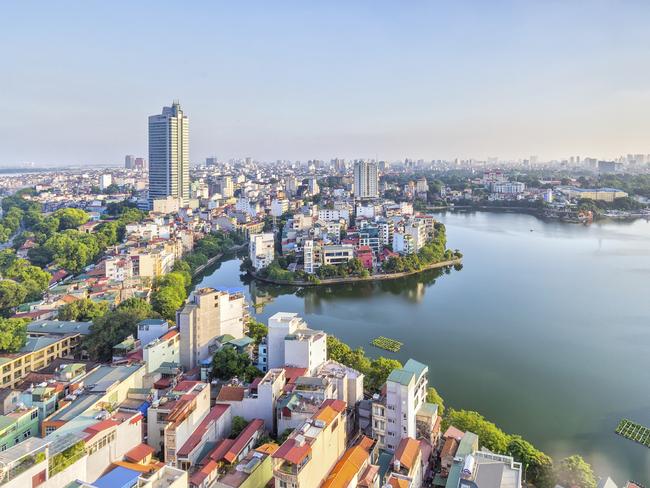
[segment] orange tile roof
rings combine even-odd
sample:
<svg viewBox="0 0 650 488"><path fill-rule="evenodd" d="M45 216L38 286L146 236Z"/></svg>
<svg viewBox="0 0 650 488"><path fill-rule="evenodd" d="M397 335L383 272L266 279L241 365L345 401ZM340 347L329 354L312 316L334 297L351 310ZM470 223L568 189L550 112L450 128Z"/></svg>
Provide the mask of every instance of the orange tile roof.
<svg viewBox="0 0 650 488"><path fill-rule="evenodd" d="M390 477L388 481L388 483L391 487L396 488L409 488L409 482L405 479L400 478Z"/></svg>
<svg viewBox="0 0 650 488"><path fill-rule="evenodd" d="M405 467L410 471L414 467L420 448L420 443L416 440L408 437L401 440L394 455L394 460L399 460L401 465Z"/></svg>
<svg viewBox="0 0 650 488"><path fill-rule="evenodd" d="M338 414L338 412L329 406L325 406L325 407L320 409L313 417L314 420L319 420L323 421L327 426L335 419Z"/></svg>
<svg viewBox="0 0 650 488"><path fill-rule="evenodd" d="M346 488L351 482L355 476L359 476L361 471L368 460L370 456L365 436L358 444L348 449L330 472L322 485L322 488ZM372 446L372 440L370 440L370 446Z"/></svg>
<svg viewBox="0 0 650 488"><path fill-rule="evenodd" d="M145 444L142 443L128 451L124 456L126 459L135 463L140 463L155 452L155 449Z"/></svg>

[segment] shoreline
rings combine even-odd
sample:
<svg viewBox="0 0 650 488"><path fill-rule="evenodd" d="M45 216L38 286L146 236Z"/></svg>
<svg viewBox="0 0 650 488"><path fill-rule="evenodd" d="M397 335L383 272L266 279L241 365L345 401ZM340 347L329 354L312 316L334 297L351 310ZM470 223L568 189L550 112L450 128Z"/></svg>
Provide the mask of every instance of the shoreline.
<svg viewBox="0 0 650 488"><path fill-rule="evenodd" d="M248 270L248 274L253 278L259 281L279 285L300 287L309 286L313 287L317 286L332 285L361 282L383 281L397 279L414 275L433 269L438 269L456 265L462 263L462 258L454 259L430 264L418 270L396 273L372 275L364 277L329 278L320 280L319 282L297 281L278 280L260 276L256 273Z"/></svg>
<svg viewBox="0 0 650 488"><path fill-rule="evenodd" d="M531 215L541 220L550 221L555 221L565 223L584 223L580 222L567 221L560 218L549 217L544 215L544 210L533 207L495 207L483 205L478 206L466 205L458 206L429 206L425 207L425 211L434 212L456 211L460 212L475 211L481 212L506 213L524 214ZM634 221L640 219L650 220L650 215L638 215L640 214L615 216L602 214L594 214L594 221Z"/></svg>
<svg viewBox="0 0 650 488"><path fill-rule="evenodd" d="M226 251L212 257L208 259L206 263L196 268L192 274L193 279L197 277L207 269L225 256L230 253L238 251L249 245L245 242L244 244L231 248Z"/></svg>

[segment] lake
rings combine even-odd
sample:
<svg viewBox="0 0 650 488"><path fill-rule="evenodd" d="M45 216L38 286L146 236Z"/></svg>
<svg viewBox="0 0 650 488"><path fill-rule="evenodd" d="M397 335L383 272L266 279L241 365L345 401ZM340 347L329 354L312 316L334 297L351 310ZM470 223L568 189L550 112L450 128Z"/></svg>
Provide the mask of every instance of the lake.
<svg viewBox="0 0 650 488"><path fill-rule="evenodd" d="M244 290L250 301L260 306L250 311L262 322L278 311L298 312L311 326L333 334L354 347L363 346L370 355L383 355L404 361L411 357L429 365L430 383L437 388L449 407L477 410L509 433L519 433L557 460L566 454L579 453L592 463L598 475L611 475L620 486L627 479L650 483L650 449L617 436L613 430L623 416L650 426L650 221L596 223L590 226L541 221L532 216L509 213L445 213L436 217L447 226L448 246L463 251L463 269L445 274L435 270L395 281L299 289L258 284L241 277L237 258L220 264L200 285ZM368 342L379 334L405 342L401 351L395 354L373 348Z"/></svg>

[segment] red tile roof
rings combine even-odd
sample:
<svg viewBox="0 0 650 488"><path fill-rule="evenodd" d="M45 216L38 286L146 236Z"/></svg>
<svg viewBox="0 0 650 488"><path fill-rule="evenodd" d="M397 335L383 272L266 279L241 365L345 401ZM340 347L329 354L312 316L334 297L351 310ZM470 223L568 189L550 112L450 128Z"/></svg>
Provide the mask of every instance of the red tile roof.
<svg viewBox="0 0 650 488"><path fill-rule="evenodd" d="M178 451L176 456L186 456L197 446L208 429L212 422L214 422L224 414L230 408L230 405L224 404L215 404L206 416Z"/></svg>
<svg viewBox="0 0 650 488"><path fill-rule="evenodd" d="M273 458L278 459L283 459L293 464L299 464L311 451L311 446L305 442L301 445L293 438L287 439L273 455Z"/></svg>
<svg viewBox="0 0 650 488"><path fill-rule="evenodd" d="M223 386L219 392L217 397L217 401L242 401L244 397L245 389L244 387L228 386Z"/></svg>
<svg viewBox="0 0 650 488"><path fill-rule="evenodd" d="M264 429L264 421L260 419L253 419L236 438L228 451L224 456L224 459L231 463L235 462L241 452L250 441L253 436L259 431Z"/></svg>
<svg viewBox="0 0 650 488"><path fill-rule="evenodd" d="M394 455L394 460L399 460L402 466L406 467L410 471L414 467L420 448L420 442L412 438L406 437L401 440Z"/></svg>
<svg viewBox="0 0 650 488"><path fill-rule="evenodd" d="M218 464L215 461L211 460L201 467L201 469L192 475L189 480L190 485L197 486L201 485L206 478L215 470L218 468Z"/></svg>
<svg viewBox="0 0 650 488"><path fill-rule="evenodd" d="M234 439L224 439L218 443L214 449L210 452L206 458L208 458L214 461L221 461L226 453L227 453L234 442Z"/></svg>

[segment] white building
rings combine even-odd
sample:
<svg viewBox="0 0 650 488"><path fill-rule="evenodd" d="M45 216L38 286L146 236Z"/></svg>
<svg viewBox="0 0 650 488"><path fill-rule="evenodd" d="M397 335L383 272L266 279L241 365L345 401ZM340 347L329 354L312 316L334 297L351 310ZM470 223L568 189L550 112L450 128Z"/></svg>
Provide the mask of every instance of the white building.
<svg viewBox="0 0 650 488"><path fill-rule="evenodd" d="M235 338L241 338L244 334L245 302L243 294L239 293L230 294L224 291L218 291L212 288L202 288L194 291L190 296L186 305L177 312L176 319L182 337L181 346L181 365L188 370L197 366L201 361L210 357L216 350L215 338L228 333Z"/></svg>
<svg viewBox="0 0 650 488"><path fill-rule="evenodd" d="M355 198L378 198L378 170L376 162L361 160L354 163L354 194Z"/></svg>
<svg viewBox="0 0 650 488"><path fill-rule="evenodd" d="M101 191L107 190L105 189L112 184L112 175L110 174L101 174L99 180L99 186Z"/></svg>
<svg viewBox="0 0 650 488"><path fill-rule="evenodd" d="M147 368L147 373L152 373L159 369L163 363L169 363L180 364L180 335L177 330L172 330L143 346L143 361Z"/></svg>
<svg viewBox="0 0 650 488"><path fill-rule="evenodd" d="M320 258L318 254L318 249L314 244L314 240L306 240L303 245L303 253L304 271L309 274L313 274L320 266Z"/></svg>
<svg viewBox="0 0 650 488"><path fill-rule="evenodd" d="M280 368L286 366L292 366L306 368L312 372L326 361L327 357L326 336L325 332L310 330L304 320L295 313L279 312L270 317L268 321L267 351L268 357L268 368Z"/></svg>
<svg viewBox="0 0 650 488"><path fill-rule="evenodd" d="M255 270L259 270L268 267L274 259L274 250L275 242L273 233L263 233L259 234L251 234L249 241L249 255L252 265Z"/></svg>
<svg viewBox="0 0 650 488"><path fill-rule="evenodd" d="M171 107L163 107L162 114L153 115L149 117L149 199L150 209L153 205L153 200L170 196L186 201L190 198L189 185L189 119L183 112L178 101L174 101Z"/></svg>
<svg viewBox="0 0 650 488"><path fill-rule="evenodd" d="M140 342L142 346L144 346L160 337L169 331L169 323L162 319L146 319L138 323L137 338Z"/></svg>
<svg viewBox="0 0 650 488"><path fill-rule="evenodd" d="M402 368L393 370L386 381L386 395L382 398L374 399L372 407L372 423L373 437L378 440L379 447L393 452L404 437L417 438L416 417L418 411L426 401L428 382L428 367L410 358Z"/></svg>
<svg viewBox="0 0 650 488"><path fill-rule="evenodd" d="M290 203L288 199L273 199L271 203L271 215L274 217L280 217L289 210Z"/></svg>

